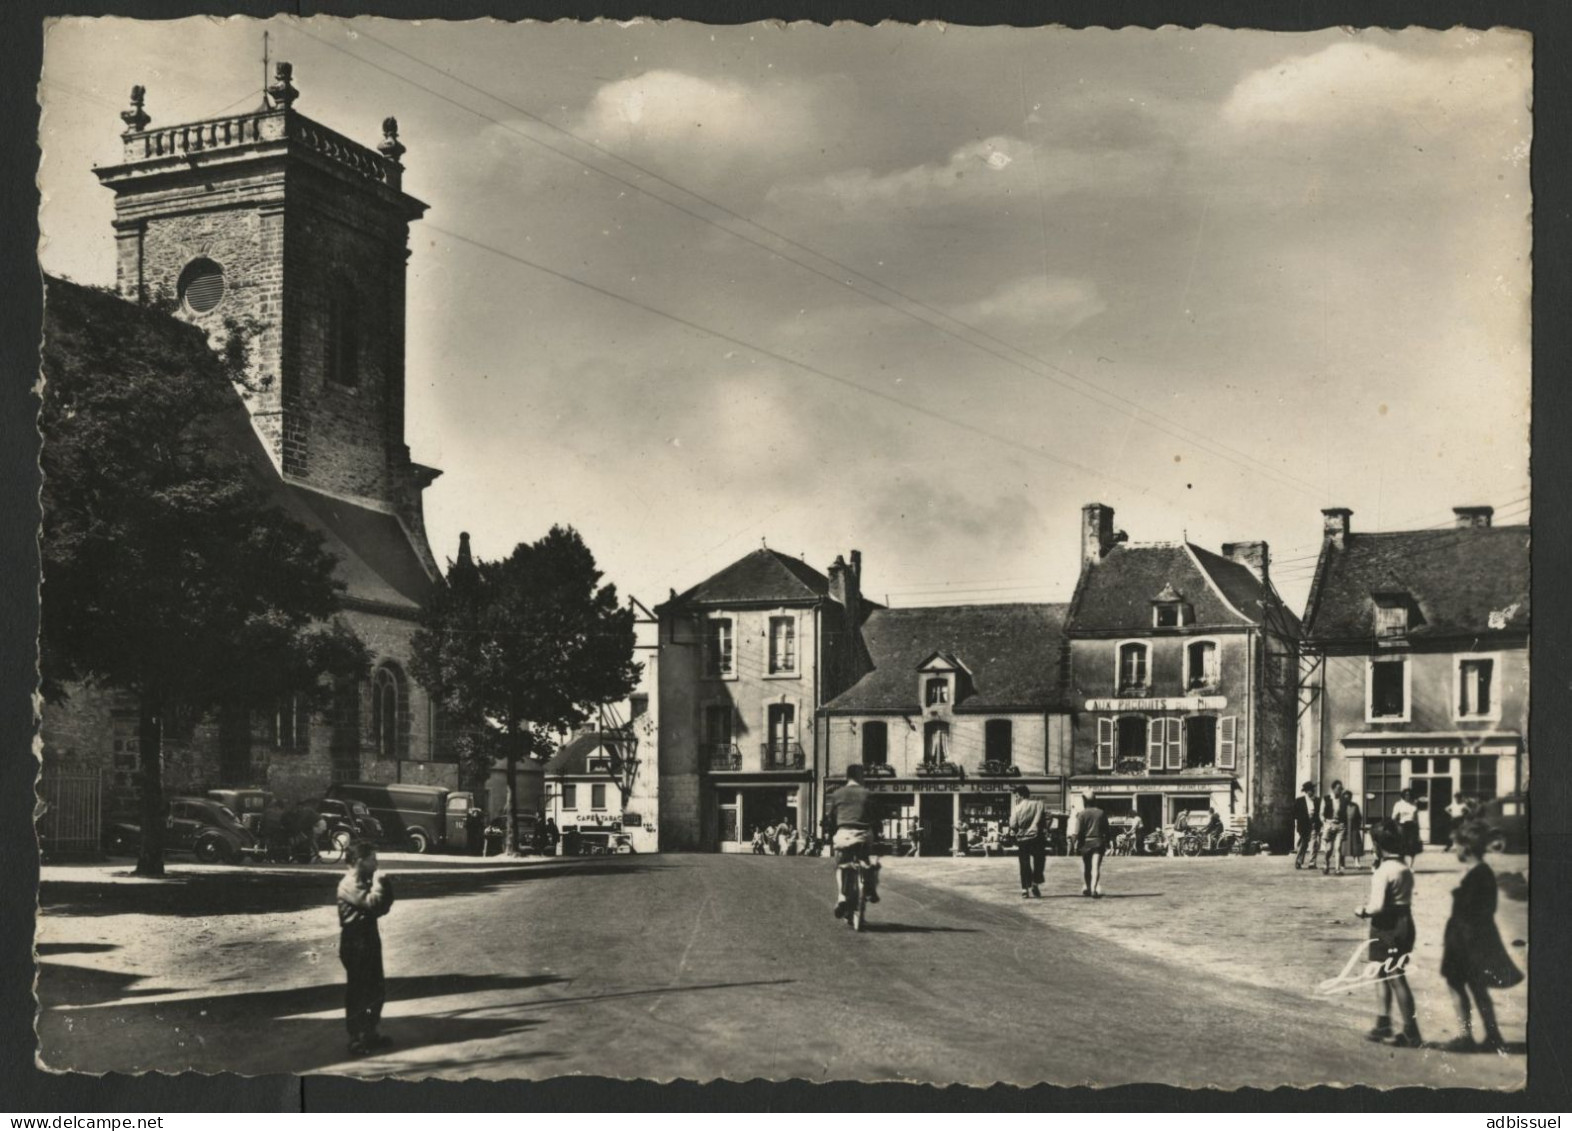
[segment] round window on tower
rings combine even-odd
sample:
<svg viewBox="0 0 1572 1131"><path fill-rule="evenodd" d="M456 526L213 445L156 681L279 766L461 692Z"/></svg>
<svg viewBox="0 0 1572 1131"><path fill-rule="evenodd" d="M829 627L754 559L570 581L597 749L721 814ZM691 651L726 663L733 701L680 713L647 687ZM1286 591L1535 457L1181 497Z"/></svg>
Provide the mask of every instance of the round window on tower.
<svg viewBox="0 0 1572 1131"><path fill-rule="evenodd" d="M225 295L225 282L223 270L218 264L204 257L196 259L186 266L179 279L179 292L182 303L195 313L208 313L219 305Z"/></svg>

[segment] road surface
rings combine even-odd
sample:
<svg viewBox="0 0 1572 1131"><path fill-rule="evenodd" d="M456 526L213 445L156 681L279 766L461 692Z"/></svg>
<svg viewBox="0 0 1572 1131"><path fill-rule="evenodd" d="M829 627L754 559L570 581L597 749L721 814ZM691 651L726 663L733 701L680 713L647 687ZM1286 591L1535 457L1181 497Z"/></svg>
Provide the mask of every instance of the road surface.
<svg viewBox="0 0 1572 1131"><path fill-rule="evenodd" d="M1085 930L1091 917L1127 921L1130 933L1160 929L1171 893L1125 889L1095 903L1068 887L1026 904L982 898L904 861L891 865L868 931L857 935L831 917L832 868L826 859L670 854L542 862L522 867L420 871L398 876L399 903L383 924L390 994L383 1028L397 1043L388 1053L354 1061L346 1055L332 890L337 871L184 870L168 883L44 883L41 940L42 1059L50 1066L90 1071L153 1069L532 1079L574 1073L659 1080L782 1079L993 1083L1240 1085L1522 1086L1526 1057L1396 1050L1361 1040L1370 1015L1296 988L1257 986L1182 962L1127 948ZM1014 863L986 861L1007 885Z"/></svg>

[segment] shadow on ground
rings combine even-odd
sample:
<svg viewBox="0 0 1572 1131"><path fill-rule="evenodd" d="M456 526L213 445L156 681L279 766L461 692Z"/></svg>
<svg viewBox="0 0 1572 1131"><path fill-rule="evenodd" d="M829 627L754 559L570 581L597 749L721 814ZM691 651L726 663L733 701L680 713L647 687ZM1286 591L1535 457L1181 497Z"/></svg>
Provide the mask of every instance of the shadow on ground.
<svg viewBox="0 0 1572 1131"><path fill-rule="evenodd" d="M304 872L248 871L180 872L157 882L119 883L112 881L47 881L40 884L39 897L42 913L48 916L104 916L131 913L195 917L222 915L291 912L330 906L342 872L333 866ZM672 867L658 860L625 857L469 871L395 873L392 877L398 900L414 901L486 894L507 886L571 874L577 878L634 874Z"/></svg>
<svg viewBox="0 0 1572 1131"><path fill-rule="evenodd" d="M89 1072L160 1070L234 1071L242 1074L307 1073L333 1068L358 1074L420 1075L438 1065L452 1067L451 1050L428 1065L419 1050L508 1037L548 1023L544 1019L494 1016L498 1011L538 1004L533 996L510 1002L489 1002L486 1017L461 1016L462 1011L433 1010L431 1014L385 1018L382 1028L395 1047L373 1060L353 1061L347 1052L347 1036L342 1017L344 985L336 983L169 1001L135 1001L126 999L169 991L132 988L138 976L109 974L46 963L41 964L39 994L45 1007L39 1018L40 1053L48 1066ZM522 976L459 974L388 979L387 1002L527 990L567 980L553 975ZM524 1061L556 1056L554 1052L528 1048L493 1058L499 1061ZM97 1001L88 1000L81 987L96 989ZM75 995L61 996L61 986L76 987ZM315 1013L333 1013L325 1018L298 1016ZM79 1008L53 1008L67 1003Z"/></svg>
<svg viewBox="0 0 1572 1131"><path fill-rule="evenodd" d="M917 925L869 921L863 924L864 932L892 934L943 933L977 933L976 929L972 928L931 925Z"/></svg>

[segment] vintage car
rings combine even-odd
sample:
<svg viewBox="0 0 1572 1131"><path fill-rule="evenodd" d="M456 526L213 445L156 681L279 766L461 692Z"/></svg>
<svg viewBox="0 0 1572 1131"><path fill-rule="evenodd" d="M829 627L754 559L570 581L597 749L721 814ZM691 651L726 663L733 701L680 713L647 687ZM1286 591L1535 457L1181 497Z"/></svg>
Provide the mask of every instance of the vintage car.
<svg viewBox="0 0 1572 1131"><path fill-rule="evenodd" d="M1489 851L1499 853L1520 853L1529 851L1529 804L1527 794L1518 794L1488 800L1479 808L1478 817L1490 827L1491 833L1488 845Z"/></svg>
<svg viewBox="0 0 1572 1131"><path fill-rule="evenodd" d="M385 834L382 824L371 813L368 807L361 801L341 798L325 798L307 802L325 821L327 827L318 837L318 847L324 857L336 861L342 859L344 852L352 841L359 839L367 840L376 845L382 845Z"/></svg>
<svg viewBox="0 0 1572 1131"><path fill-rule="evenodd" d="M203 863L231 863L251 859L261 854L262 848L257 838L228 807L209 798L197 797L173 797L168 800L164 846L166 853L191 852ZM136 854L140 849L142 831L140 825L131 821L113 821L104 829L104 849L111 855Z"/></svg>
<svg viewBox="0 0 1572 1131"><path fill-rule="evenodd" d="M256 787L211 789L206 792L206 798L225 806L238 817L241 823L255 835L260 835L264 814L274 798L272 792Z"/></svg>

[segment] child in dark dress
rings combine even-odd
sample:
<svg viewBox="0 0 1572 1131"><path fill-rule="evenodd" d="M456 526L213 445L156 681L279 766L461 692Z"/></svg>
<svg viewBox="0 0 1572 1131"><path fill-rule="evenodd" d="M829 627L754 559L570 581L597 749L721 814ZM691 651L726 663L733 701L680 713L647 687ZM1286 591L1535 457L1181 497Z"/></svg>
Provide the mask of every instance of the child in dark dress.
<svg viewBox="0 0 1572 1131"><path fill-rule="evenodd" d="M1445 928L1441 972L1447 981L1462 1033L1445 1046L1449 1051L1466 1052L1482 1048L1499 1052L1504 1048L1489 988L1509 988L1520 983L1524 977L1507 952L1496 925L1497 887L1494 871L1484 862L1490 831L1483 822L1470 821L1453 830L1453 847L1458 860L1469 866L1458 887L1454 889L1452 911ZM1470 994L1485 1029L1485 1039L1482 1045L1473 1038Z"/></svg>

